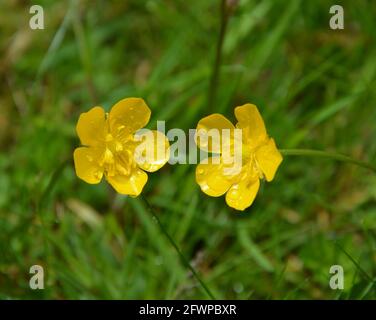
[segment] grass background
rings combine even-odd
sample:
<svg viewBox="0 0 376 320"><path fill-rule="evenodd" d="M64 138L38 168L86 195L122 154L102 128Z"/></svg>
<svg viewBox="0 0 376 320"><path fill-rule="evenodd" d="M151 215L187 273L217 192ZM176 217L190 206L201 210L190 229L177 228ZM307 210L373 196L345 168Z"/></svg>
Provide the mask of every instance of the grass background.
<svg viewBox="0 0 376 320"><path fill-rule="evenodd" d="M78 299L208 298L197 282L183 265L140 199L117 195L105 182L95 186L86 184L76 177L72 165L64 169L52 188L49 182L59 166L79 144L74 128L79 115L98 103L108 110L119 99L130 96L143 96L152 110L151 129L158 119L167 121L167 128L194 128L200 117L207 114L207 94L219 28L219 1L150 0L146 1L37 1L44 8L45 30L29 29L29 7L36 1L1 1L0 8L0 248L0 299L40 298ZM194 165L168 165L150 176L144 194L155 208L163 224L218 299L375 299L376 293L374 282L376 258L376 176L365 169L318 158L286 157L272 183L264 184L253 205L243 213L228 209L223 198L210 198L203 194L194 180ZM376 45L375 1L321 1L242 0L230 20L224 44L220 83L214 110L233 120L233 107L248 102L257 104L265 120L268 131L280 148L310 148L337 151L376 165ZM329 7L334 4L343 4L345 12L345 30L329 29ZM35 264L43 265L45 272L45 290L29 290L29 268ZM330 265L342 264L345 274L345 290L331 290L328 284Z"/></svg>

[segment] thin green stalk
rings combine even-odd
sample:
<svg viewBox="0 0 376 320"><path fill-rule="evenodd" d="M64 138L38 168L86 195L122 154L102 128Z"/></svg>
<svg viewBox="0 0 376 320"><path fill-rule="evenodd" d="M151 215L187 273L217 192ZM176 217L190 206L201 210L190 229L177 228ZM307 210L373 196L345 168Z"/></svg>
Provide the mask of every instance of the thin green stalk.
<svg viewBox="0 0 376 320"><path fill-rule="evenodd" d="M376 278L372 278L360 265L336 240L334 243L347 257L348 257L355 266L362 276L369 281L369 285L367 286L365 290L363 290L361 299L369 293L367 292L370 292L376 283Z"/></svg>
<svg viewBox="0 0 376 320"><path fill-rule="evenodd" d="M221 0L220 10L221 16L220 29L216 49L216 54L214 62L213 69L209 85L207 107L209 112L213 111L213 107L215 102L218 83L219 74L219 70L221 65L222 55L222 49L227 27L228 22L229 14L227 10L226 0Z"/></svg>
<svg viewBox="0 0 376 320"><path fill-rule="evenodd" d="M66 33L71 23L72 18L75 10L75 2L72 0L69 3L67 10L65 14L62 22L54 35L45 55L44 56L38 68L35 81L34 80L34 85L40 85L41 78L45 72L48 67L53 56L56 51L61 45L64 39Z"/></svg>
<svg viewBox="0 0 376 320"><path fill-rule="evenodd" d="M189 269L200 284L206 293L211 299L215 300L215 298L207 286L203 281L198 274L198 273L185 257L173 239L169 234L161 222L154 210L154 209L148 201L142 194L141 197L145 203L149 211L158 224L162 232L166 237L174 248L178 254L183 264Z"/></svg>
<svg viewBox="0 0 376 320"><path fill-rule="evenodd" d="M333 152L327 151L316 150L308 149L280 149L281 154L287 156L310 156L326 158L338 161L354 164L359 166L370 170L376 173L376 167L366 162L354 159L348 156Z"/></svg>
<svg viewBox="0 0 376 320"><path fill-rule="evenodd" d="M370 276L368 274L359 264L341 245L336 241L333 243L348 257L360 272L364 278L368 280L372 285L375 284L375 280Z"/></svg>
<svg viewBox="0 0 376 320"><path fill-rule="evenodd" d="M43 192L38 202L37 207L38 211L43 208L43 207L54 187L60 176L68 164L71 163L71 159L66 159L68 160L63 161L55 170L52 175L51 178Z"/></svg>
<svg viewBox="0 0 376 320"><path fill-rule="evenodd" d="M78 47L81 62L84 68L86 79L86 84L93 104L97 104L98 100L98 93L95 84L93 76L93 67L92 58L89 46L88 39L85 33L84 27L81 20L80 11L79 7L80 1L76 1L76 13L73 19L73 28L76 40Z"/></svg>
<svg viewBox="0 0 376 320"><path fill-rule="evenodd" d="M51 248L50 240L47 231L47 223L44 216L43 211L45 205L48 199L56 184L60 178L64 170L71 161L71 159L67 159L61 163L55 170L52 175L47 185L39 198L36 203L35 210L35 214L39 216L40 225L44 244L44 253L46 257L46 264L50 256Z"/></svg>

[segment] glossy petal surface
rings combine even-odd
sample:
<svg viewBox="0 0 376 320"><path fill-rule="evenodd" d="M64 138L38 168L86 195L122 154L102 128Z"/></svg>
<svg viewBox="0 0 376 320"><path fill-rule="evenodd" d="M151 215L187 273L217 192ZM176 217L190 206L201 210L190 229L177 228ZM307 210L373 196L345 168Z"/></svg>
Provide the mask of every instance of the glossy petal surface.
<svg viewBox="0 0 376 320"><path fill-rule="evenodd" d="M243 180L231 186L226 195L226 203L231 207L237 210L241 210L242 211L251 206L256 196L259 189L260 183L259 179L253 181L249 181Z"/></svg>
<svg viewBox="0 0 376 320"><path fill-rule="evenodd" d="M127 98L121 100L114 105L111 110L109 114L109 126L111 134L116 138L122 141L125 141L129 135L146 126L150 120L151 112L149 108L146 104L144 100L140 98Z"/></svg>
<svg viewBox="0 0 376 320"><path fill-rule="evenodd" d="M126 195L137 196L141 193L148 179L148 177L146 173L140 169L136 169L131 172L131 174L127 176L119 174L112 176L107 176L106 179L118 193Z"/></svg>
<svg viewBox="0 0 376 320"><path fill-rule="evenodd" d="M158 131L154 130L149 130L147 135L143 137L144 140L136 147L135 152L135 160L140 168L146 171L150 172L154 172L158 170L165 165L168 160L170 155L169 150L169 142L166 136L162 133Z"/></svg>
<svg viewBox="0 0 376 320"><path fill-rule="evenodd" d="M234 126L228 119L223 116L219 114L212 114L200 120L197 125L196 142L199 148L208 152L215 153L221 153L221 144L230 144L233 133Z"/></svg>
<svg viewBox="0 0 376 320"><path fill-rule="evenodd" d="M256 106L252 104L247 104L235 108L235 115L238 121L236 127L243 129L243 135L244 143L248 144L252 148L257 146L264 142L267 137L267 135L265 127L264 122Z"/></svg>
<svg viewBox="0 0 376 320"><path fill-rule="evenodd" d="M85 147L75 148L74 155L74 160L76 175L81 179L90 184L96 184L100 182L102 178L103 174L103 168L99 164L100 161L103 155L103 150L99 148Z"/></svg>
<svg viewBox="0 0 376 320"><path fill-rule="evenodd" d="M274 139L270 138L267 143L259 147L256 151L256 158L259 166L267 181L272 181L279 166L282 161L282 156L277 148L275 144Z"/></svg>
<svg viewBox="0 0 376 320"><path fill-rule="evenodd" d="M106 124L105 113L102 107L94 107L87 112L81 114L77 123L76 127L76 131L80 139L82 145L89 146L98 146L104 143L106 132Z"/></svg>
<svg viewBox="0 0 376 320"><path fill-rule="evenodd" d="M213 157L208 159L208 163L200 163L196 168L196 180L200 187L203 192L210 196L218 197L224 194L230 187L232 183L228 176L224 175L224 168L223 164L219 163L219 165L212 161L216 159L219 160L221 159L217 157Z"/></svg>

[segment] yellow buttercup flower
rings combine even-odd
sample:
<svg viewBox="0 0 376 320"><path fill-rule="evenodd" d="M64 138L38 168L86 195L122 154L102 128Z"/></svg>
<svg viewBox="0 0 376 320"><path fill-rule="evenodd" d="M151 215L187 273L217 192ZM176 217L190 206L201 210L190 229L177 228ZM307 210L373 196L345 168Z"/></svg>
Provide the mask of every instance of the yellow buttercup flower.
<svg viewBox="0 0 376 320"><path fill-rule="evenodd" d="M214 129L220 130L227 129L230 133L227 138L222 138L220 143L214 140L210 140L204 144L196 139L199 147L209 152L219 154L209 158L206 164L202 162L196 167L196 180L203 192L210 196L218 197L226 193L226 201L229 206L238 210L243 210L250 206L253 202L259 189L261 179L265 179L269 181L273 180L278 167L282 161L282 156L278 150L273 139L268 136L265 127L264 122L256 106L252 104L247 104L235 108L235 115L238 121L236 125L236 128L241 130L241 167L237 172L228 170L232 165L224 158L223 146L227 145L234 146L236 142L235 128L233 124L223 116L219 114L212 114L200 120L197 126L197 132L208 132Z"/></svg>
<svg viewBox="0 0 376 320"><path fill-rule="evenodd" d="M118 193L134 196L139 196L149 177L145 171L153 172L161 168L169 160L169 143L165 135L158 131L150 130L150 134L144 142L137 138L136 131L144 127L149 122L151 111L142 98L126 98L116 103L108 114L100 107L96 106L87 112L80 115L76 128L77 133L83 146L75 149L74 154L75 171L79 178L90 184L98 184L104 176ZM152 154L142 158L135 155L142 142L144 149L155 150Z"/></svg>

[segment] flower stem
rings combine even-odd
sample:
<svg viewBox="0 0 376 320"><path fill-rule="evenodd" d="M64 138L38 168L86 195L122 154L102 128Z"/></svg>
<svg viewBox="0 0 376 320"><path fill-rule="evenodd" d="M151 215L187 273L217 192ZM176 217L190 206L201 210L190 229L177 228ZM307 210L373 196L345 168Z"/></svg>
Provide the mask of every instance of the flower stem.
<svg viewBox="0 0 376 320"><path fill-rule="evenodd" d="M343 162L354 164L359 166L370 170L376 173L376 167L366 162L354 159L348 156L333 152L309 149L280 149L281 154L287 156L308 156L321 157L330 159Z"/></svg>
<svg viewBox="0 0 376 320"><path fill-rule="evenodd" d="M174 248L178 254L183 264L189 269L200 284L206 293L211 299L215 300L215 298L207 286L203 281L198 274L198 273L185 257L173 239L167 231L163 225L155 212L153 207L143 195L141 195L141 197L145 203L149 211L158 224L162 232L166 237Z"/></svg>
<svg viewBox="0 0 376 320"><path fill-rule="evenodd" d="M207 107L209 112L213 111L213 107L215 102L216 95L218 83L219 74L219 70L221 65L222 55L222 49L227 27L229 15L227 11L226 0L221 0L220 10L221 16L220 29L216 49L216 54L209 86L208 95Z"/></svg>

